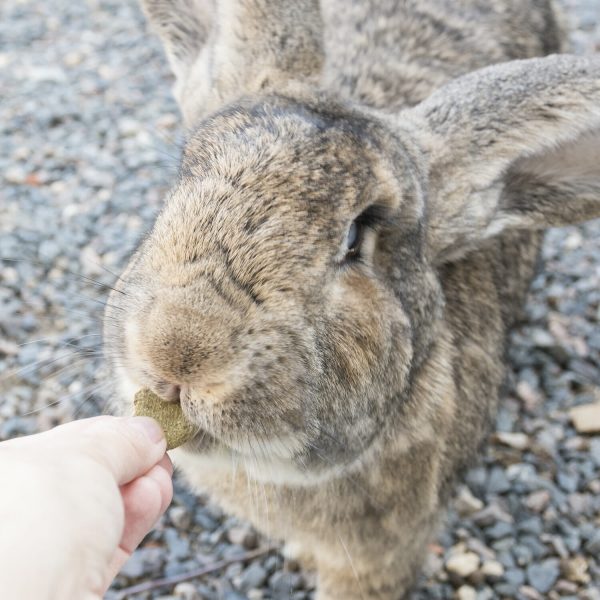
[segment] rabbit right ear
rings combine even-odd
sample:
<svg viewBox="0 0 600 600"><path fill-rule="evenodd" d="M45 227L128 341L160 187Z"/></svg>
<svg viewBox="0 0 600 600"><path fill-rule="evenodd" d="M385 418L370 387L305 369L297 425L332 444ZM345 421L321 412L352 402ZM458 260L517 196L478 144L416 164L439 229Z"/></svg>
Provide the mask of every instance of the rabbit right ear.
<svg viewBox="0 0 600 600"><path fill-rule="evenodd" d="M161 38L176 78L175 94L188 125L222 105L244 94L280 88L291 79L305 80L319 75L323 61L322 28L319 0L141 0L145 12Z"/></svg>
<svg viewBox="0 0 600 600"><path fill-rule="evenodd" d="M427 248L432 260L439 263L456 259L507 229L535 229L577 223L600 216L600 56L581 57L557 55L544 58L510 62L492 66L459 78L443 87L416 107L400 114L401 122L410 129L424 151L428 171Z"/></svg>

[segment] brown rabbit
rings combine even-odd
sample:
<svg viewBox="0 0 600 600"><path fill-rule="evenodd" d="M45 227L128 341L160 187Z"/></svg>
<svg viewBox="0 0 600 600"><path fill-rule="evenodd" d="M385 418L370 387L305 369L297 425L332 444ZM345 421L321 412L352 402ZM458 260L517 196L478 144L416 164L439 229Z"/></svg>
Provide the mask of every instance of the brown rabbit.
<svg viewBox="0 0 600 600"><path fill-rule="evenodd" d="M600 217L600 57L534 57L561 50L563 37L549 0L311 0L144 0L144 8L163 40L177 79L176 92L189 132L178 178L155 225L133 257L112 297L105 340L122 393L120 411L129 411L135 390L148 386L168 400L180 402L185 415L199 427L197 437L172 455L193 486L209 493L226 508L288 543L288 550L318 570L318 600L395 599L406 597L417 578L427 546L459 473L472 462L488 432L505 374L503 360L507 333L522 306L535 265L542 228Z"/></svg>

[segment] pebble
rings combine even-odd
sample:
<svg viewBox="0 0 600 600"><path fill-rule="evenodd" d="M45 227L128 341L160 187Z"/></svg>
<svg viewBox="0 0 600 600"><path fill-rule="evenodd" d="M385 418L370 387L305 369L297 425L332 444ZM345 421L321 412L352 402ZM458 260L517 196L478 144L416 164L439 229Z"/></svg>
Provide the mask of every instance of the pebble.
<svg viewBox="0 0 600 600"><path fill-rule="evenodd" d="M526 600L544 600L543 596L539 593L536 589L529 586L522 586L519 590L520 597Z"/></svg>
<svg viewBox="0 0 600 600"><path fill-rule="evenodd" d="M174 506L169 509L169 518L171 522L178 529L186 531L190 529L193 521L192 519L192 515L186 507L182 506Z"/></svg>
<svg viewBox="0 0 600 600"><path fill-rule="evenodd" d="M596 467L600 469L600 438L595 438L591 440L589 449L590 455L594 462Z"/></svg>
<svg viewBox="0 0 600 600"><path fill-rule="evenodd" d="M571 558L562 560L560 564L560 569L562 574L568 581L577 583L586 584L590 582L590 575L588 571L589 566L586 559L582 556L578 556Z"/></svg>
<svg viewBox="0 0 600 600"><path fill-rule="evenodd" d="M572 595L576 594L578 590L578 585L572 582L563 579L559 579L555 585L554 588L561 596Z"/></svg>
<svg viewBox="0 0 600 600"><path fill-rule="evenodd" d="M493 526L486 529L486 534L490 539L495 540L501 539L512 535L514 531L512 524L504 522L498 521Z"/></svg>
<svg viewBox="0 0 600 600"><path fill-rule="evenodd" d="M226 592L223 596L223 600L248 600L246 596L234 590L231 590Z"/></svg>
<svg viewBox="0 0 600 600"><path fill-rule="evenodd" d="M569 415L577 432L586 434L595 433L600 433L600 402L587 404L574 407L569 411Z"/></svg>
<svg viewBox="0 0 600 600"><path fill-rule="evenodd" d="M239 578L239 586L242 591L246 591L263 586L268 577L268 571L259 563L252 563L249 567L245 569Z"/></svg>
<svg viewBox="0 0 600 600"><path fill-rule="evenodd" d="M195 586L191 583L187 582L181 582L175 586L174 591L174 596L183 600L203 600L199 593Z"/></svg>
<svg viewBox="0 0 600 600"><path fill-rule="evenodd" d="M470 586L464 585L458 588L456 596L457 600L477 600L477 593L475 589Z"/></svg>
<svg viewBox="0 0 600 600"><path fill-rule="evenodd" d="M495 439L501 443L512 448L519 450L524 450L529 447L530 443L529 436L523 433L499 432L495 434Z"/></svg>
<svg viewBox="0 0 600 600"><path fill-rule="evenodd" d="M541 563L530 564L526 570L528 583L539 592L544 594L550 591L560 575L560 569L558 560L554 559L549 559Z"/></svg>
<svg viewBox="0 0 600 600"><path fill-rule="evenodd" d="M478 555L472 552L464 552L452 555L447 559L445 567L447 571L460 577L465 578L476 572L480 564L480 560Z"/></svg>
<svg viewBox="0 0 600 600"><path fill-rule="evenodd" d="M597 557L600 556L600 529L599 527L588 540L585 545L584 548L589 555Z"/></svg>
<svg viewBox="0 0 600 600"><path fill-rule="evenodd" d="M510 523L514 521L513 517L508 513L498 504L494 502L490 502L485 508L472 516L473 521L480 526L487 526L495 523L499 521Z"/></svg>
<svg viewBox="0 0 600 600"><path fill-rule="evenodd" d="M228 540L232 543L243 547L249 550L256 548L258 544L258 537L251 527L247 526L236 526L230 528L227 532Z"/></svg>
<svg viewBox="0 0 600 600"><path fill-rule="evenodd" d="M505 569L503 565L497 561L489 560L485 561L481 567L481 572L486 578L497 579L501 578L504 574Z"/></svg>
<svg viewBox="0 0 600 600"><path fill-rule="evenodd" d="M493 467L489 475L487 483L487 492L493 494L502 494L508 492L511 488L511 484L503 468L499 467Z"/></svg>
<svg viewBox="0 0 600 600"><path fill-rule="evenodd" d="M278 571L269 578L269 586L275 596L282 599L288 598L290 593L301 587L302 581L302 575L296 573Z"/></svg>
<svg viewBox="0 0 600 600"><path fill-rule="evenodd" d="M535 512L540 513L544 511L550 503L551 497L550 493L546 490L539 490L528 495L525 501L526 506Z"/></svg>
<svg viewBox="0 0 600 600"><path fill-rule="evenodd" d="M478 498L474 496L467 486L461 486L454 504L456 511L462 516L468 516L482 510L484 507L484 503Z"/></svg>
<svg viewBox="0 0 600 600"><path fill-rule="evenodd" d="M165 561L164 553L162 549L157 547L149 547L136 550L122 568L119 574L131 579L138 579L144 576L146 577L159 574Z"/></svg>

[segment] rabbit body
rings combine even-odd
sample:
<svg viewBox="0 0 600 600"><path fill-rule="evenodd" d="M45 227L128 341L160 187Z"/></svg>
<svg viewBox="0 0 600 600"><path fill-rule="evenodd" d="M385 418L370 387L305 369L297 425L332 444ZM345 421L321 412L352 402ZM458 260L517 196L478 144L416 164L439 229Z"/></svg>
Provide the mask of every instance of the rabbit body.
<svg viewBox="0 0 600 600"><path fill-rule="evenodd" d="M318 572L318 600L395 599L408 597L457 476L472 463L488 433L505 376L504 358L507 333L519 316L536 264L542 227L600 217L600 173L590 156L598 147L600 91L598 60L564 57L509 63L562 50L564 36L550 1L337 0L255 1L145 0L144 8L161 36L178 79L175 92L190 130L180 175L154 227L133 258L112 298L105 330L123 396L118 410L128 411L135 389L145 385L160 393L177 385L184 413L199 427L198 437L172 455L192 486L208 493L227 510L249 520L269 536L285 539L287 552ZM551 176L557 163L565 166L559 177Z"/></svg>

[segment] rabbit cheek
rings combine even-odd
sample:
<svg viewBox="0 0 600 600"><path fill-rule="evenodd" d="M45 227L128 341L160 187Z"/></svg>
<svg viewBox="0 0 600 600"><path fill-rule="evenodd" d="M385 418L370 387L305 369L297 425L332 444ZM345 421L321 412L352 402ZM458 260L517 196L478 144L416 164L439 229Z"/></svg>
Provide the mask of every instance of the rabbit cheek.
<svg viewBox="0 0 600 600"><path fill-rule="evenodd" d="M345 388L356 391L371 388L375 380L380 378L382 370L388 369L390 360L399 361L405 365L411 362L412 350L409 319L399 303L375 282L360 276L350 273L341 293L336 294L336 301L332 308L328 330L330 363L341 385Z"/></svg>

